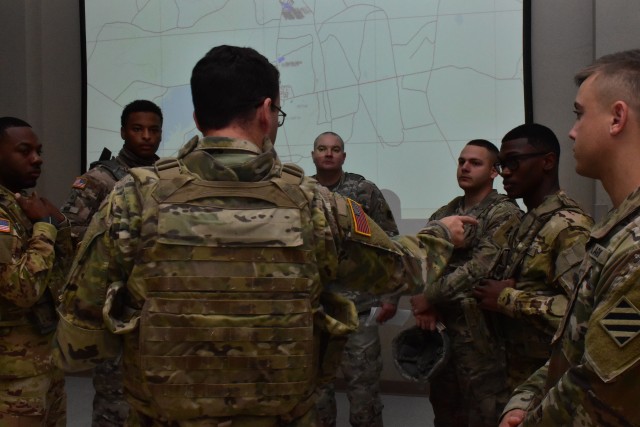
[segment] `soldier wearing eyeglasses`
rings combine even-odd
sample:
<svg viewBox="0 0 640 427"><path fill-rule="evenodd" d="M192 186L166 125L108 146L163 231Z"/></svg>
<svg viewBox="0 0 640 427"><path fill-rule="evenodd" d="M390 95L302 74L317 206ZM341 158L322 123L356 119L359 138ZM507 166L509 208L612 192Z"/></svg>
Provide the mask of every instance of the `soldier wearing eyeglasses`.
<svg viewBox="0 0 640 427"><path fill-rule="evenodd" d="M515 199L522 198L527 210L518 229L508 237L508 251L492 274L493 278L482 280L473 292L482 308L499 313L503 320L499 332L505 343L508 382L511 390L528 378L532 373L545 364L550 355L550 342L567 308L568 298L574 286L573 278L585 253L585 246L593 221L577 203L560 189L558 176L559 142L552 130L539 124L525 124L512 129L503 138L497 165L503 178L504 188L508 196Z"/></svg>

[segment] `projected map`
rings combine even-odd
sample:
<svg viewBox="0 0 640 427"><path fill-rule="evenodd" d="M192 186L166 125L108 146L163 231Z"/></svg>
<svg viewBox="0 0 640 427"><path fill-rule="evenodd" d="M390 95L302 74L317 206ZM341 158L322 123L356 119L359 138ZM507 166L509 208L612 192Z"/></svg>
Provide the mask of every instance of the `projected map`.
<svg viewBox="0 0 640 427"><path fill-rule="evenodd" d="M97 159L104 146L116 153L122 145L119 132L120 114L124 105L136 99L150 99L161 106L165 116L160 156L173 156L184 142L197 133L193 120L189 80L194 63L216 44L230 44L254 47L280 69L282 109L288 114L285 124L279 131L275 147L283 161L299 163L310 175L315 171L310 155L315 135L331 129L346 140L346 170L362 174L399 199L394 202L397 219L423 223L425 218L460 192L455 179L456 159L462 147L469 139L482 138L498 143L505 132L524 121L522 50L522 1L407 0L313 1L285 0L147 0L85 0L87 65L87 163Z"/></svg>

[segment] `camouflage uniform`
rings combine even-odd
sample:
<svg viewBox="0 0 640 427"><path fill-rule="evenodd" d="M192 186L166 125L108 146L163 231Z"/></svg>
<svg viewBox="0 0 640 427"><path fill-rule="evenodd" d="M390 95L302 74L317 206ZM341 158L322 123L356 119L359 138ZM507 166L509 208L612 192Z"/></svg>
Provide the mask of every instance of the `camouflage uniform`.
<svg viewBox="0 0 640 427"><path fill-rule="evenodd" d="M332 288L353 302L359 315L359 325L357 331L349 335L344 346L340 368L347 384L346 392L350 403L350 422L352 426L379 427L383 425L379 381L383 365L380 340L377 324L366 325L372 306L379 305L379 297L366 292L347 291L339 284L333 284ZM357 174L344 172L338 183L328 188L332 191L354 200L360 204L365 212L391 237L398 235L398 230L391 210L378 187L372 182ZM336 413L335 384L329 383L322 387L321 396L318 400L317 407L321 419L326 427L336 426ZM399 296L387 301L397 305ZM330 343L336 347L339 352L340 343Z"/></svg>
<svg viewBox="0 0 640 427"><path fill-rule="evenodd" d="M502 348L495 339L495 332L491 322L493 317L479 309L472 295L472 286L489 274L498 260L503 249L495 241L505 241L496 237L496 233L509 233L517 228L522 212L511 199L492 190L479 204L468 210L463 209L464 197L458 197L434 213L429 220L434 220L453 215L468 215L477 218L479 226L466 226L465 245L455 250L442 278L426 287L425 296L441 315L451 342L451 358L441 373L430 380L431 391L430 398L435 416L434 423L435 427L454 426L496 426L499 416L508 398L504 369Z"/></svg>
<svg viewBox="0 0 640 427"><path fill-rule="evenodd" d="M125 176L131 167L148 166L159 158L147 159L142 159L123 147L117 156L109 160L91 163L89 170L74 181L68 198L61 210L67 217L71 223L71 233L75 246L79 245L92 218L102 202L112 190L116 182ZM96 366L93 372L93 382L95 393L93 402L92 427L120 427L125 423L129 410L129 406L124 398L122 382L122 373L119 358L115 358L104 362Z"/></svg>
<svg viewBox="0 0 640 427"><path fill-rule="evenodd" d="M17 203L13 193L0 185L0 426L52 426L61 427L66 425L66 395L64 389L64 374L53 364L52 351L52 341L56 320L54 299L58 297L72 253L69 226L62 224L59 230L53 225L43 222L32 223L25 215Z"/></svg>
<svg viewBox="0 0 640 427"><path fill-rule="evenodd" d="M84 369L118 353L122 343L126 397L133 409L127 425L196 427L233 424L233 426L316 425L314 374L328 376L319 370L322 365L318 336L321 327L338 334L355 328L355 310L352 304L335 305L340 296L323 293L323 284L338 281L379 294L404 286L416 287L440 274L452 251L446 228L435 222L415 236L404 236L391 239L352 202L333 194L300 173L296 184L282 182L295 174L281 165L268 138L262 150L248 141L216 137L192 139L179 153L179 174L166 177L166 171L176 172L171 160L159 161L154 169L132 169L132 175L119 182L92 221L75 260L62 301L56 344L58 363L71 370ZM298 289L301 283L311 288L300 309L311 310L316 323L307 316L261 304L260 297L270 302L279 289ZM257 311L268 333L284 317L287 329L299 325L304 337L312 326L313 340L303 342L295 336L276 346L258 329L242 328L245 320L255 321ZM287 215L273 217L263 202L287 189L298 207L285 210ZM258 300L239 306L228 294L243 298L256 291ZM246 365L276 351L280 355L264 365ZM171 289L194 289L180 301L173 300ZM227 326L196 328L192 325L213 323ZM260 407L264 412L242 411L246 407ZM259 369L262 378L245 377ZM287 405L293 405L289 412L276 412ZM303 376L300 380L286 377L287 373ZM211 192L232 197L208 196ZM345 315L348 325L337 321ZM289 307L295 300L281 301ZM155 373L165 365L165 373ZM180 324L186 328L179 336Z"/></svg>
<svg viewBox="0 0 640 427"><path fill-rule="evenodd" d="M541 205L530 211L523 217L519 228L510 238L510 250L503 277L516 279L515 288L505 288L499 296L498 305L505 317L499 322L505 339L509 385L511 391L545 363L550 354L550 342L567 308L568 296L572 294L574 277L584 254L584 248L593 221L576 203L561 191L545 198Z"/></svg>
<svg viewBox="0 0 640 427"><path fill-rule="evenodd" d="M613 210L594 227L586 247L586 255L580 267L569 308L554 338L552 355L550 361L516 389L504 412L514 409L528 410L523 426L580 426L584 427L615 426L640 426L640 412L637 407L640 393L640 307L640 246L640 190L636 190L618 208Z"/></svg>

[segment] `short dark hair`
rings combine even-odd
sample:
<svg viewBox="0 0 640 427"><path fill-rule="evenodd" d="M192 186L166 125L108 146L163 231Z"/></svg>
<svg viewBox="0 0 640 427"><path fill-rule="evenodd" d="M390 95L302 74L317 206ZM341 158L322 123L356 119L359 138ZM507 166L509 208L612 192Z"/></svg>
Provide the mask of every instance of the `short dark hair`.
<svg viewBox="0 0 640 427"><path fill-rule="evenodd" d="M279 96L279 70L263 56L252 48L222 45L213 48L201 59L197 63L193 69L190 83L195 115L197 121L202 130L220 129L228 125L235 119L245 120L249 118L257 106L267 98L271 98L274 102Z"/></svg>
<svg viewBox="0 0 640 427"><path fill-rule="evenodd" d="M529 145L546 152L553 152L559 160L560 152L560 144L554 132L549 128L543 125L535 123L528 124L524 124L516 127L507 133L502 139L502 143L516 139L525 138Z"/></svg>
<svg viewBox="0 0 640 427"><path fill-rule="evenodd" d="M344 147L345 145L344 141L341 136L334 132L330 131L327 131L320 134L315 138L314 143L314 149L316 148L319 138L325 135L331 135L337 138L341 145L342 150L344 151Z"/></svg>
<svg viewBox="0 0 640 427"><path fill-rule="evenodd" d="M125 106L121 115L121 126L124 128L126 125L130 114L138 112L148 112L153 113L159 116L161 124L163 121L163 117L162 112L159 106L152 102L147 100L135 100Z"/></svg>
<svg viewBox="0 0 640 427"><path fill-rule="evenodd" d="M15 127L27 127L31 128L30 124L23 120L15 117L6 116L4 117L0 117L0 140L4 138L7 129Z"/></svg>
<svg viewBox="0 0 640 427"><path fill-rule="evenodd" d="M634 49L605 55L599 58L590 65L582 69L574 76L574 80L577 86L581 86L584 81L591 76L597 74L597 79L603 78L603 82L598 81L598 88L601 95L610 100L615 97L626 102L631 108L640 114L640 49Z"/></svg>
<svg viewBox="0 0 640 427"><path fill-rule="evenodd" d="M496 145L489 141L484 139L475 139L470 141L465 145L470 145L485 148L494 159L496 162L499 154L499 150Z"/></svg>

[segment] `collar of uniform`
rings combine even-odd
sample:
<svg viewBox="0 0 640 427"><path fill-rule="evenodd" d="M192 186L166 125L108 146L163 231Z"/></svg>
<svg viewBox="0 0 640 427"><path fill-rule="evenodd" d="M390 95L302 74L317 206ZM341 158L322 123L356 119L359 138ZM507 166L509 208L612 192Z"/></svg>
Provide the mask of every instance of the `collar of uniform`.
<svg viewBox="0 0 640 427"><path fill-rule="evenodd" d="M225 151L244 152L259 155L268 150L269 147L265 146L263 150L253 143L247 140L224 137L201 137L195 149L196 150L206 150ZM265 138L265 142L269 141L269 146L272 145L268 139L269 138Z"/></svg>
<svg viewBox="0 0 640 427"><path fill-rule="evenodd" d="M592 232L591 234L592 238L599 239L607 235L615 226L626 218L635 213L637 214L640 207L640 188L638 188L627 197L620 205L617 209L613 209L592 228Z"/></svg>

